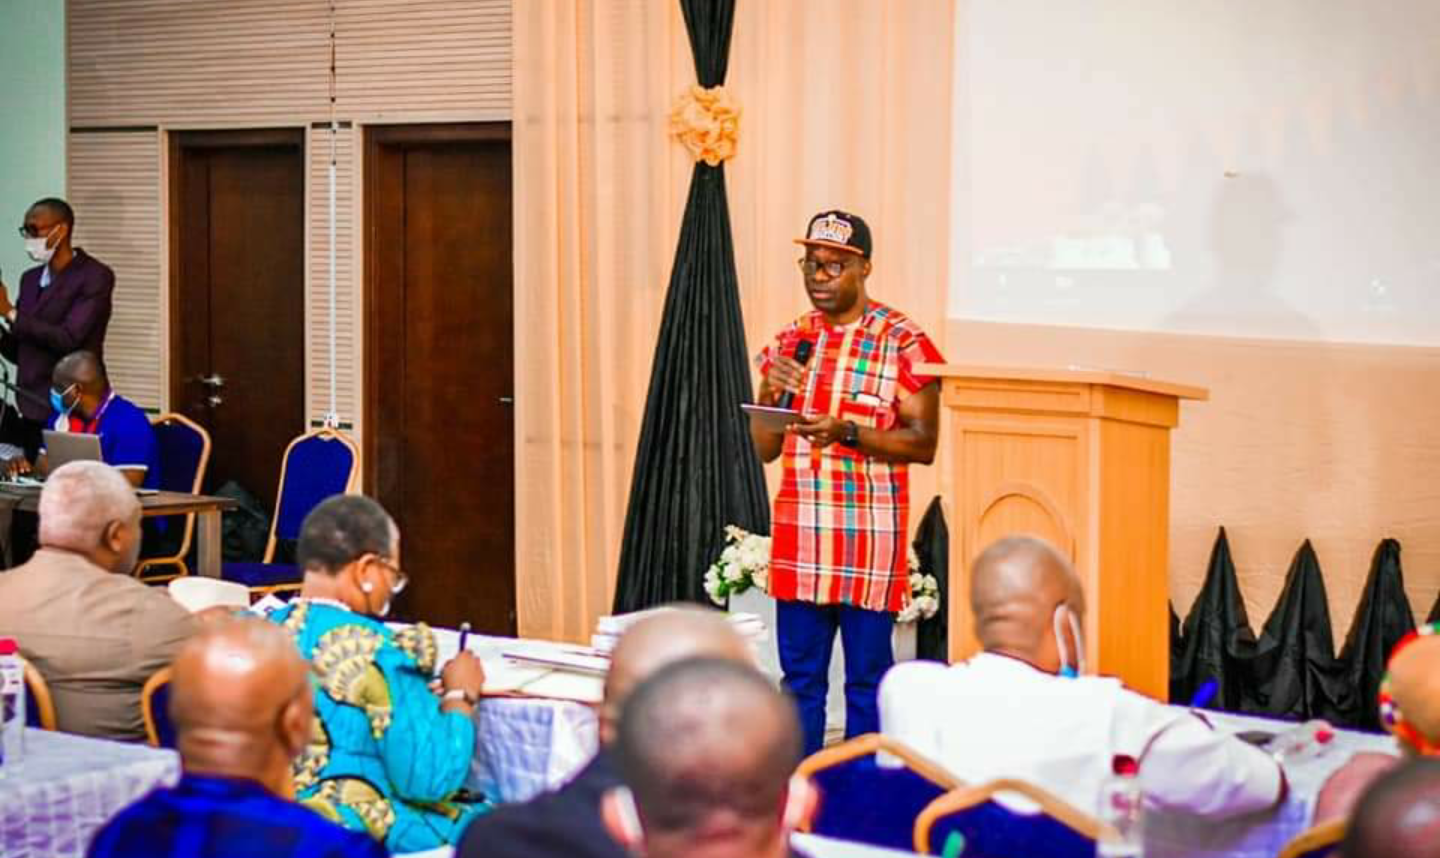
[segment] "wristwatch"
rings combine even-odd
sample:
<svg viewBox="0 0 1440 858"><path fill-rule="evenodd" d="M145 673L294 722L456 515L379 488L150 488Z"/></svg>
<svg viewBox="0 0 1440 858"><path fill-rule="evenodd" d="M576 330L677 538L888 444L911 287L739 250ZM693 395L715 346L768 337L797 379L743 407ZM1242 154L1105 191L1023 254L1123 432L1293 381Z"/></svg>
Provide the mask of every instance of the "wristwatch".
<svg viewBox="0 0 1440 858"><path fill-rule="evenodd" d="M442 700L446 702L462 700L469 705L473 706L478 702L477 698L466 690L460 689L449 689L443 694Z"/></svg>
<svg viewBox="0 0 1440 858"><path fill-rule="evenodd" d="M851 449L856 449L859 445L859 426L853 421L845 421L844 430L839 440L841 445Z"/></svg>

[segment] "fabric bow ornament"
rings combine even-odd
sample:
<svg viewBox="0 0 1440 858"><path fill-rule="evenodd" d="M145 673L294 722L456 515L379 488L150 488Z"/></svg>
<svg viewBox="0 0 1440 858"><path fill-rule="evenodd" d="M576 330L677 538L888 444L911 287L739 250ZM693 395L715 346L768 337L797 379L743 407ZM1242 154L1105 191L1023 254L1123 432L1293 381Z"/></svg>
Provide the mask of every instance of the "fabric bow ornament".
<svg viewBox="0 0 1440 858"><path fill-rule="evenodd" d="M707 89L695 85L679 97L670 114L670 131L690 152L693 158L714 167L735 155L741 109L722 86Z"/></svg>

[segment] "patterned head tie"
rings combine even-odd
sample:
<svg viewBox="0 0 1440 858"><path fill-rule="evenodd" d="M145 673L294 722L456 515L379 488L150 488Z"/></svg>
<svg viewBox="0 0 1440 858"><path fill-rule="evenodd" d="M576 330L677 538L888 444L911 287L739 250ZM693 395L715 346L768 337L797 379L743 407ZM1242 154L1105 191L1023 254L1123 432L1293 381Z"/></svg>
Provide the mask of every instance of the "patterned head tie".
<svg viewBox="0 0 1440 858"><path fill-rule="evenodd" d="M1412 724L1406 721L1399 707L1393 698L1391 673L1388 669L1381 681L1378 697L1380 720L1386 729L1422 756L1440 755L1440 743L1424 735ZM1393 664L1397 655L1407 647L1422 638L1440 635L1440 622L1423 624L1402 638L1392 650L1387 664Z"/></svg>

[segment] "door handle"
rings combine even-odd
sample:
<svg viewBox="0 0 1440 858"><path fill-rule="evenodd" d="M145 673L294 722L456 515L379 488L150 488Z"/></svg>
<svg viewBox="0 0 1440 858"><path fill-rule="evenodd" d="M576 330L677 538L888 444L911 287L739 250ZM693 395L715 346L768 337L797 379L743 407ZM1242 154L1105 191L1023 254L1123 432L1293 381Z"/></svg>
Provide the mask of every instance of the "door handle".
<svg viewBox="0 0 1440 858"><path fill-rule="evenodd" d="M223 404L223 398L221 396L212 394L213 395L208 396L206 400L207 405L211 407L217 407Z"/></svg>
<svg viewBox="0 0 1440 858"><path fill-rule="evenodd" d="M497 402L502 405L511 406L514 402L514 398L511 396L497 396Z"/></svg>
<svg viewBox="0 0 1440 858"><path fill-rule="evenodd" d="M208 376L202 376L198 379L202 384L214 389L218 389L224 387L225 382L222 376L218 374L212 374Z"/></svg>

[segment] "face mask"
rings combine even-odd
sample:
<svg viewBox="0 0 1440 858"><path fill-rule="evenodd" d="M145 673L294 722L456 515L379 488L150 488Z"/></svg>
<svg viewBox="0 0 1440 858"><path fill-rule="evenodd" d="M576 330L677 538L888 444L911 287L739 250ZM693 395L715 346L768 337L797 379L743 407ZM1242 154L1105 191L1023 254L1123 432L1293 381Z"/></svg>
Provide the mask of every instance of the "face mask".
<svg viewBox="0 0 1440 858"><path fill-rule="evenodd" d="M1061 664L1058 675L1068 678L1076 678L1084 672L1085 668L1083 639L1079 625L1074 614L1064 603L1056 606L1052 619L1052 623ZM1071 665L1067 646L1060 617L1062 610L1067 618L1074 639L1077 643L1080 651L1076 655L1076 665Z"/></svg>
<svg viewBox="0 0 1440 858"><path fill-rule="evenodd" d="M57 392L52 389L49 394L51 407L54 411L62 417L68 418L69 414L74 408L76 404L66 406L64 398L74 387L74 384L63 392Z"/></svg>
<svg viewBox="0 0 1440 858"><path fill-rule="evenodd" d="M54 255L55 247L48 247L49 235L31 238L26 238L24 242L27 255L34 261L40 264L48 264Z"/></svg>

